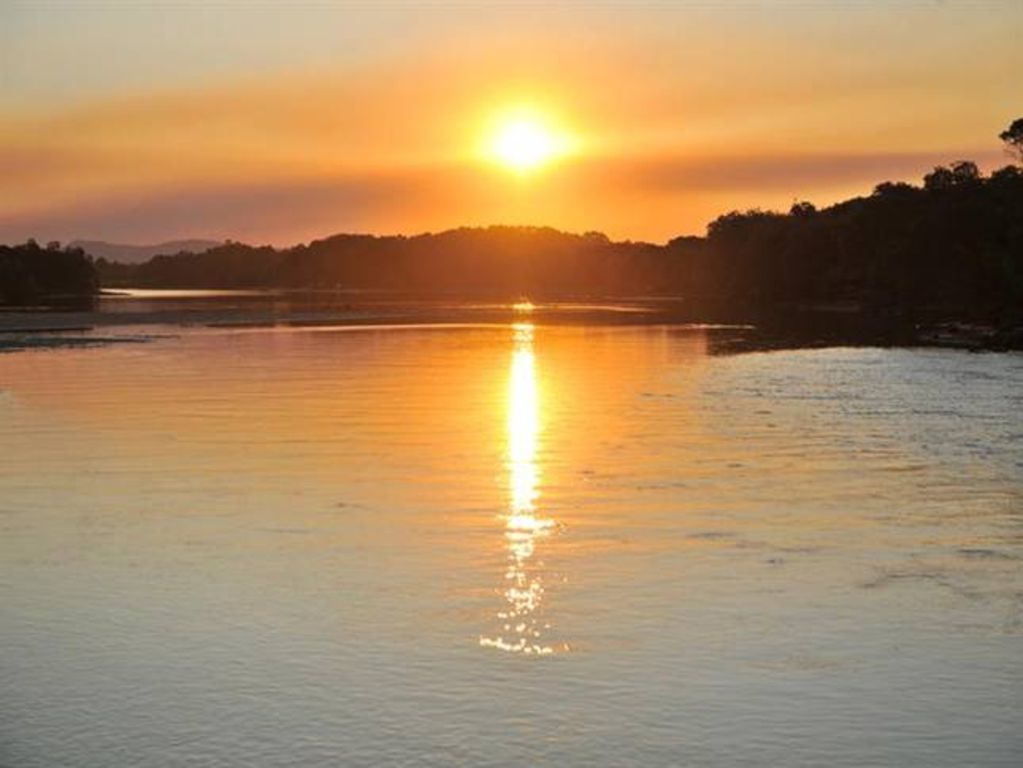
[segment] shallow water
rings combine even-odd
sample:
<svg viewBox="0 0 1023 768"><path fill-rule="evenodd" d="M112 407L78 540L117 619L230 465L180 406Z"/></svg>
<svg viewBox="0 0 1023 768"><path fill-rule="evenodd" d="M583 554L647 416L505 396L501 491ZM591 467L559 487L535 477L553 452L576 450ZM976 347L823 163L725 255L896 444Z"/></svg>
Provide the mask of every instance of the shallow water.
<svg viewBox="0 0 1023 768"><path fill-rule="evenodd" d="M139 344L24 351L0 356L0 764L5 766L324 765L789 765L1010 766L1023 749L1023 356L940 351L845 349L708 356L708 330L650 326L550 327L519 324L386 328L175 329Z"/></svg>

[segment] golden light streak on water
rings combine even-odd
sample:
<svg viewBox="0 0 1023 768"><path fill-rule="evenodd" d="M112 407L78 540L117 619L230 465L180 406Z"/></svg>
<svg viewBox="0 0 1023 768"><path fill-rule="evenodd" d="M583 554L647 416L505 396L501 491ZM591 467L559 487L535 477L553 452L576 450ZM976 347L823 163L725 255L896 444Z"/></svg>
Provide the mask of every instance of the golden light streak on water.
<svg viewBox="0 0 1023 768"><path fill-rule="evenodd" d="M539 614L545 594L543 575L533 560L539 539L548 535L555 528L556 522L537 513L540 475L538 459L539 438L541 430L541 409L534 348L534 325L527 323L513 325L514 342L507 397L507 449L509 480L509 513L504 517L506 550L508 563L505 575L507 586L504 590L505 606L497 615L502 628L496 637L480 636L480 645L509 652L533 655L548 655L567 647L556 648L544 641L544 633L550 626Z"/></svg>
<svg viewBox="0 0 1023 768"><path fill-rule="evenodd" d="M514 328L515 342L509 379L507 430L511 499L511 514L508 524L517 529L527 529L536 521L532 516L537 496L538 472L536 457L539 428L539 406L533 345L533 326L529 324L517 324Z"/></svg>

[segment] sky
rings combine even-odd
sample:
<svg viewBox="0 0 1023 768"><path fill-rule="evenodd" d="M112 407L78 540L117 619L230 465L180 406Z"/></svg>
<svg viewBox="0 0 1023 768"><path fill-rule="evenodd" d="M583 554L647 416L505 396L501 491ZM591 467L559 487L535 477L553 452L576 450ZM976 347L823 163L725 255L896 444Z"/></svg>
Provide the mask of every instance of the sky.
<svg viewBox="0 0 1023 768"><path fill-rule="evenodd" d="M866 193L883 180L918 181L932 166L969 157L988 170L1009 162L996 135L1023 112L1023 3L989 0L641 2L273 2L0 1L0 241L95 239L142 244L192 236L287 245L339 232L414 233L488 224L548 225L571 231L601 230L616 239L663 241L681 234L700 234L719 213L752 207L786 209L797 199L821 205ZM565 152L527 174L496 163L487 149L506 116L525 110L565 142Z"/></svg>

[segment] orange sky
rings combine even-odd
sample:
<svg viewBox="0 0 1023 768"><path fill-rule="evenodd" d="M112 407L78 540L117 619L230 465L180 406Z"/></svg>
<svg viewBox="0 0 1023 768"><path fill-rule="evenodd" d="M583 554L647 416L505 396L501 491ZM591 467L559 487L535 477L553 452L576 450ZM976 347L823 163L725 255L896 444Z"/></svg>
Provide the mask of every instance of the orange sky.
<svg viewBox="0 0 1023 768"><path fill-rule="evenodd" d="M15 3L0 10L3 100L0 104L0 240L91 238L140 243L195 236L286 244L340 231L407 233L489 223L545 224L576 231L599 229L616 238L663 240L680 233L700 233L713 216L735 207L786 207L797 197L821 204L865 192L884 179L916 180L934 164L969 157L988 167L1006 163L996 136L1022 110L1018 73L1023 70L1023 5L999 2L882 4L862 1L824 6L801 3L548 4L450 3L355 5L218 4L216 9L176 5L135 7ZM530 175L515 175L479 156L496 113L527 104L573 140L574 153Z"/></svg>

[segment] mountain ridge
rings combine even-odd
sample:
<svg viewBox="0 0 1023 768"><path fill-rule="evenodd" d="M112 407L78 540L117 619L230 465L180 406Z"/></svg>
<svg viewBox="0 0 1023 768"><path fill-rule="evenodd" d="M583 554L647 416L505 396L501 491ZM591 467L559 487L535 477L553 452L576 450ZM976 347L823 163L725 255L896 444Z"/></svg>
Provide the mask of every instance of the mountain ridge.
<svg viewBox="0 0 1023 768"><path fill-rule="evenodd" d="M180 253L200 253L223 244L222 241L193 238L164 241L156 244L130 244L96 240L76 239L67 244L69 248L80 248L95 259L103 259L124 264L135 264L142 263L157 255L174 255Z"/></svg>

